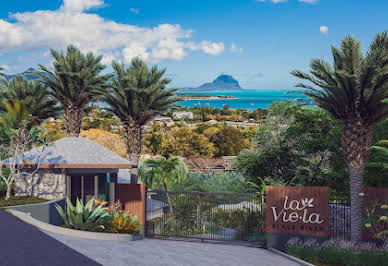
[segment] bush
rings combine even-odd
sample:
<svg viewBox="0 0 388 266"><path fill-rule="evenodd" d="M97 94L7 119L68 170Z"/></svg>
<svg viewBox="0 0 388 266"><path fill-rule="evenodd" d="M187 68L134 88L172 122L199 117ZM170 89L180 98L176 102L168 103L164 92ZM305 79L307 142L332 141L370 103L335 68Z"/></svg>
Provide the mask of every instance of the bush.
<svg viewBox="0 0 388 266"><path fill-rule="evenodd" d="M327 241L320 245L314 242L310 242L308 241L304 242L298 239L291 239L287 245L287 253L291 255L305 260L314 263L320 262L321 263L333 265L364 265L368 266L381 265L388 265L388 244L381 246L377 246L373 244L369 243L354 244L354 243L346 241Z"/></svg>
<svg viewBox="0 0 388 266"><path fill-rule="evenodd" d="M129 213L118 210L112 214L112 218L109 222L107 226L107 231L114 233L136 234L140 233L140 226L137 220L137 218L135 215L132 219L129 214Z"/></svg>

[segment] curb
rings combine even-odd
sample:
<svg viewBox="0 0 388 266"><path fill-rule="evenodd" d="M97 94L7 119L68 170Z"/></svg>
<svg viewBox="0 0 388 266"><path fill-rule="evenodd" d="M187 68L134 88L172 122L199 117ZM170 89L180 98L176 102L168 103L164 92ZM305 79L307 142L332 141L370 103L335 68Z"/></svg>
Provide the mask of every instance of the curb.
<svg viewBox="0 0 388 266"><path fill-rule="evenodd" d="M137 235L123 234L104 233L96 232L90 232L65 228L45 223L38 220L30 216L30 213L26 213L18 211L11 209L6 209L6 211L23 221L36 227L41 230L52 233L56 234L85 239L97 240L118 241L130 241L139 240L143 238Z"/></svg>
<svg viewBox="0 0 388 266"><path fill-rule="evenodd" d="M268 250L279 255L295 262L299 264L299 265L308 266L315 266L315 265L300 259L292 256L290 255L273 248L268 248Z"/></svg>
<svg viewBox="0 0 388 266"><path fill-rule="evenodd" d="M60 200L51 200L39 203L35 203L29 204L18 205L6 206L0 207L0 209L6 210L7 209L11 209L21 207L38 206L42 205L47 204L55 203L62 200L63 199L58 199Z"/></svg>

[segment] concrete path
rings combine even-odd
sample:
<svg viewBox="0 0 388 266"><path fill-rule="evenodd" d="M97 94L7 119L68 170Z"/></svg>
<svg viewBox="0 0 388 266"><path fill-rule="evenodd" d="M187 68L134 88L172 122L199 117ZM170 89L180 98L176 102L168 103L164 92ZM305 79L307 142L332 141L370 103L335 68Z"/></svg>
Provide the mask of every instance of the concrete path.
<svg viewBox="0 0 388 266"><path fill-rule="evenodd" d="M299 265L294 262L265 249L232 245L180 241L149 239L125 242L101 241L78 239L60 235L55 235L51 233L46 233L54 238L71 247L85 255L106 266L115 266L128 265L139 266L148 265L159 266L163 265L170 266L192 266L207 265L238 266L251 265L274 266L290 266Z"/></svg>
<svg viewBox="0 0 388 266"><path fill-rule="evenodd" d="M81 254L72 249L42 232L33 226L25 223L10 214L0 210L0 266L16 265L43 266L88 265L100 265L100 264Z"/></svg>

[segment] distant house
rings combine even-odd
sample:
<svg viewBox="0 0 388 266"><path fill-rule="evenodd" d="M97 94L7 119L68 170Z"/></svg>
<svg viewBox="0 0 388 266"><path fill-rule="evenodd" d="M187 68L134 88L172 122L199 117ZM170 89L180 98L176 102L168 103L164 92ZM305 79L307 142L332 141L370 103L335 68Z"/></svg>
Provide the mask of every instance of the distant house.
<svg viewBox="0 0 388 266"><path fill-rule="evenodd" d="M206 121L206 123L212 124L213 125L218 123L218 121L213 119L213 120Z"/></svg>
<svg viewBox="0 0 388 266"><path fill-rule="evenodd" d="M173 117L176 119L185 119L192 120L194 119L194 115L193 112L189 112L183 111L181 112L175 112L173 113Z"/></svg>
<svg viewBox="0 0 388 266"><path fill-rule="evenodd" d="M26 173L39 166L38 172L32 177L26 174L15 180L15 194L20 196L27 195L53 200L68 197L74 201L77 197L86 201L94 197L106 200L116 200L118 173L119 169L127 169L131 168L130 162L113 152L87 138L66 137L54 142L52 146L35 148L25 153L23 157L26 162L22 166ZM7 168L8 159L3 162Z"/></svg>

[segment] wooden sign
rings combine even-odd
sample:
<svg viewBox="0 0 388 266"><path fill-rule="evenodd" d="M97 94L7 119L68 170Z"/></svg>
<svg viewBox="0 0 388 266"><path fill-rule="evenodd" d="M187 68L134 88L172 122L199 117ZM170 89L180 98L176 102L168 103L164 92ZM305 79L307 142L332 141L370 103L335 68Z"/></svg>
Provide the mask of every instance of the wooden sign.
<svg viewBox="0 0 388 266"><path fill-rule="evenodd" d="M328 236L329 232L329 212L328 189L327 187L299 187L277 186L266 186L266 201L267 205L266 210L266 228L268 233L283 233L299 235L320 236Z"/></svg>

